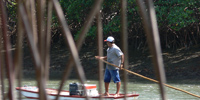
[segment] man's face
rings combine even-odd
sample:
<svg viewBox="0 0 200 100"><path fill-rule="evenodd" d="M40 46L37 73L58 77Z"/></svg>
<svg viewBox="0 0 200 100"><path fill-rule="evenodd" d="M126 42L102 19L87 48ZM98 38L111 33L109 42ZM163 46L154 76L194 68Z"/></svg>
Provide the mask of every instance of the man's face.
<svg viewBox="0 0 200 100"><path fill-rule="evenodd" d="M107 44L110 48L112 45L112 43L108 42L107 43Z"/></svg>

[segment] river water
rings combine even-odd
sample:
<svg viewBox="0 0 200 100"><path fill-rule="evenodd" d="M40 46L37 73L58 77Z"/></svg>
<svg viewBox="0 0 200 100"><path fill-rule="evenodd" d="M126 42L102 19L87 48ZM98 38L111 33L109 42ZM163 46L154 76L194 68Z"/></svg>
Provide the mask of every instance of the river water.
<svg viewBox="0 0 200 100"><path fill-rule="evenodd" d="M135 92L139 94L138 100L161 100L160 93L159 89L158 84L149 81L133 80L129 80L129 81L127 85L128 89L128 93L130 93ZM167 85L168 84L177 88L179 88L187 91L197 95L200 95L200 80L171 80L173 81L168 81ZM185 93L169 88L165 87L166 92L167 100L200 100L200 98L194 97ZM58 80L49 80L48 84L47 85L48 88L52 88L57 89L59 85L60 81ZM24 80L22 83L22 85L34 86L36 85L36 81L32 80ZM65 82L64 90L68 90L69 88L69 84L72 83L77 82L81 83L79 82L81 81L72 79ZM111 93L115 93L116 89L116 84L112 83L110 83L109 92ZM96 84L98 88L98 80L87 80L86 83L89 84ZM120 93L123 93L123 81L121 86ZM25 98L22 100L30 100ZM103 90L104 92L104 87Z"/></svg>

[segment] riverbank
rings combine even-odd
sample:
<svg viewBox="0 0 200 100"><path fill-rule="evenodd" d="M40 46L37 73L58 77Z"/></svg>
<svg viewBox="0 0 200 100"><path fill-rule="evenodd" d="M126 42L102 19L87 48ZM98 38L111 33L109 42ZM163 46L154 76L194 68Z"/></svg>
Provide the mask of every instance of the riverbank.
<svg viewBox="0 0 200 100"><path fill-rule="evenodd" d="M200 75L199 70L200 72L200 48L199 46L195 46L187 49L183 48L176 50L163 50L163 59L165 70L166 78L169 79L199 79ZM147 77L154 78L155 80L154 69L151 59L152 58L148 52L130 51L129 49L129 70L145 76ZM70 54L67 48L63 46L55 46L53 45L51 49L50 55L51 59L50 66L50 78L57 78L62 77L63 73L63 72L66 68L66 64L69 58L69 54ZM80 60L84 70L86 77L90 79L98 79L98 61L93 57L98 54L97 52L97 48L94 46L86 46L81 49L79 54L80 56ZM24 48L24 72L25 76L31 73L35 74L34 73L34 69L35 69L32 62L30 53L28 48ZM76 72L74 67L70 75L70 78L78 78L78 74ZM134 79L139 77L128 73L129 79ZM104 54L106 51L106 46L104 49ZM123 75L122 73L121 71L121 75Z"/></svg>

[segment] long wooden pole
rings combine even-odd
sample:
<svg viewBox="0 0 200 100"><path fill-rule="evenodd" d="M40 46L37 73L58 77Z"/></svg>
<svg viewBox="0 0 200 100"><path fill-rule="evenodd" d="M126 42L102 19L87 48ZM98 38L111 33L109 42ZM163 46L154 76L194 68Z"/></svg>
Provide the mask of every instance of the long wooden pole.
<svg viewBox="0 0 200 100"><path fill-rule="evenodd" d="M164 86L177 90L185 93L191 95L195 97L200 98L200 96L189 92L179 88L174 87L165 83L162 83L158 81L147 77L142 75L129 70L124 68L121 68L121 70L123 70L127 72L140 77L153 82L160 84L160 83L164 85L162 86ZM104 62L105 63L115 67L119 68L119 66L113 64L106 61L102 59L99 59L99 60Z"/></svg>

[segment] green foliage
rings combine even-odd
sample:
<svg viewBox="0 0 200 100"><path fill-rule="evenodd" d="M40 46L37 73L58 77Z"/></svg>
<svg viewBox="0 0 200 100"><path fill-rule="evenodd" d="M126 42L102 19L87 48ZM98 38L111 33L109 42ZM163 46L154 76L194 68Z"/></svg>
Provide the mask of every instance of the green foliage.
<svg viewBox="0 0 200 100"><path fill-rule="evenodd" d="M66 17L67 22L71 28L72 31L74 32L73 35L75 38L76 40L78 36L79 36L81 28L84 23L87 16L91 9L92 5L94 1L95 0L67 0L69 1L64 0L60 0L60 3L62 7ZM110 32L119 32L120 27L120 23L119 6L119 1L116 2L116 0L111 0L107 1L102 4L103 16L103 32L106 34ZM87 37L94 38L96 35L96 30L97 28L95 23L90 29L88 33L87 32ZM104 19L108 19L109 20L104 20ZM55 18L54 18L55 20L57 19Z"/></svg>
<svg viewBox="0 0 200 100"><path fill-rule="evenodd" d="M188 27L193 24L196 23L200 22L199 15L200 10L199 7L200 1L198 0L154 0L154 4L156 12L156 14L159 30L162 31L162 34L167 34L168 30L173 30L173 32L180 32L187 27ZM80 33L81 28L82 28L86 18L91 10L93 8L91 8L95 0L60 0L60 3L63 9L66 19L71 31L72 31L74 38L77 39ZM120 29L121 25L120 18L120 1L118 0L107 0L109 1L104 1L102 5L102 10L101 12L102 16L103 30L104 36L113 35L119 37ZM145 47L145 43L146 37L144 33L144 30L142 22L141 17L138 10L139 8L137 4L136 5L136 0L127 0L127 17L128 25L127 27L128 31L130 40L134 40L138 41L133 45L137 45L135 47L141 46L141 42ZM94 18L94 21L89 31L86 36L86 37L91 39L95 39L96 35L96 21ZM55 22L53 26L58 27L59 27L59 24L57 24L56 17L53 17L54 22ZM165 37L161 37L162 39L161 40L165 41Z"/></svg>
<svg viewBox="0 0 200 100"><path fill-rule="evenodd" d="M185 27L190 24L195 22L196 19L193 17L189 15L193 14L193 11L191 10L184 11L184 7L175 7L171 9L173 11L169 12L169 17L168 15L167 19L172 29L179 30L184 27Z"/></svg>
<svg viewBox="0 0 200 100"><path fill-rule="evenodd" d="M119 13L120 13L119 5L119 1L117 0L118 1L114 0L110 0L108 1L103 3L102 11L103 23L103 33L106 35L110 35L110 33L118 33L120 30L120 17Z"/></svg>
<svg viewBox="0 0 200 100"><path fill-rule="evenodd" d="M165 37L168 32L177 33L183 33L183 29L187 29L188 31L192 30L193 33L200 34L200 33L197 29L199 28L200 17L200 10L199 3L200 5L200 0L154 0L154 6L156 11L156 15L159 29L162 33L160 39L165 41ZM67 23L74 38L77 39L80 33L81 29L86 21L86 19L89 15L94 3L97 0L59 0L65 16ZM104 36L113 35L117 37L120 37L121 20L120 15L120 0L108 0L103 2L101 9L102 22L103 26L103 32ZM135 47L141 46L142 43L145 47L146 37L144 33L144 30L141 17L139 13L139 8L137 4L136 5L136 0L127 0L127 19L128 23L127 30L129 34L128 38L135 41ZM16 7L16 3L11 0L9 1L13 4L6 4L9 20L9 26L15 26L17 21L16 12L17 12ZM53 36L61 36L60 24L58 22L58 18L53 10L52 23L52 30ZM91 27L87 33L86 38L95 39L97 29L95 16ZM175 41L177 44L177 41L181 42L183 40L176 40L173 38L171 38L175 40L166 40L167 41ZM193 36L196 40L200 40L198 37ZM176 34L180 37L185 34ZM199 27L197 28L191 29L191 25L193 27ZM174 37L173 35L168 37ZM53 38L56 39L61 39L59 38ZM11 30L13 28L8 28Z"/></svg>
<svg viewBox="0 0 200 100"><path fill-rule="evenodd" d="M94 39L96 35L97 29L97 27L96 26L92 26L89 31L86 35L86 37L90 37L90 39ZM75 33L75 40L77 40L79 36L80 32L79 30L76 35Z"/></svg>
<svg viewBox="0 0 200 100"><path fill-rule="evenodd" d="M168 26L177 31L178 31L183 28L186 27L191 24L200 20L195 17L197 16L194 16L196 12L195 13L195 9L199 6L200 2L195 0L172 0L168 1L160 0L154 3L156 7L155 8L157 13L158 24L159 26L163 26L163 24L167 24L164 26Z"/></svg>
<svg viewBox="0 0 200 100"><path fill-rule="evenodd" d="M60 3L62 7L67 21L70 26L72 26L72 30L80 30L80 29L82 26L84 22L87 15L91 8L92 3L93 5L93 0L60 0ZM74 28L76 29L73 29Z"/></svg>
<svg viewBox="0 0 200 100"><path fill-rule="evenodd" d="M8 15L10 18L11 19L14 21L16 21L16 17L17 13L16 11L17 11L16 7L17 7L15 2L11 2L13 5L8 4L7 7Z"/></svg>
<svg viewBox="0 0 200 100"><path fill-rule="evenodd" d="M105 34L107 34L111 32L116 33L120 31L120 17L119 16L115 16L110 22L107 23L109 24L104 24L103 30Z"/></svg>

